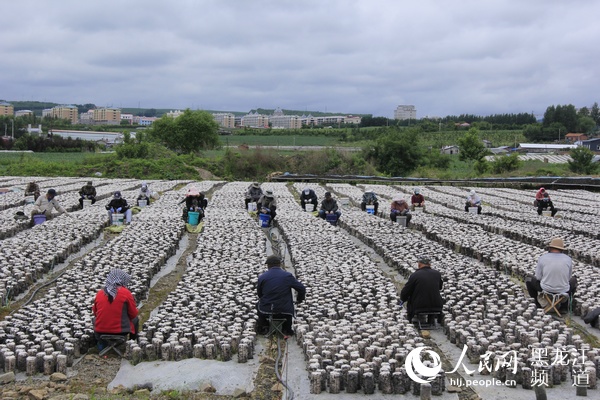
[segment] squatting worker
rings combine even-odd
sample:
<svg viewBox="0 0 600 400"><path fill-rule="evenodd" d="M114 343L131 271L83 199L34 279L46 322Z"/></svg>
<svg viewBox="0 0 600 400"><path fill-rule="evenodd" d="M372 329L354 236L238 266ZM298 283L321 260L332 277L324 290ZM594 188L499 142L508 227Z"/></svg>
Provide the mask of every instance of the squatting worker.
<svg viewBox="0 0 600 400"><path fill-rule="evenodd" d="M270 224L276 216L277 203L274 195L271 190L266 190L265 194L261 196L257 204L258 211L263 214L266 214L270 216Z"/></svg>
<svg viewBox="0 0 600 400"><path fill-rule="evenodd" d="M52 212L54 208L59 214L59 215L64 214L69 215L66 210L62 207L56 198L57 193L55 189L49 189L45 196L38 197L31 212L32 217L36 214L45 214L47 221L53 217Z"/></svg>
<svg viewBox="0 0 600 400"><path fill-rule="evenodd" d="M134 297L127 287L131 280L130 276L121 269L113 269L108 273L104 287L97 292L92 309L94 316L94 326L95 336L100 350L107 344L100 340L101 335L105 334L129 336L132 339L136 339L138 331L138 311Z"/></svg>
<svg viewBox="0 0 600 400"><path fill-rule="evenodd" d="M327 214L336 214L338 219L342 212L338 210L338 206L336 200L332 196L331 192L325 192L324 197L321 203L321 207L318 215L320 218L325 219Z"/></svg>
<svg viewBox="0 0 600 400"><path fill-rule="evenodd" d="M300 282L290 273L281 268L281 259L277 256L272 255L267 258L266 262L268 270L259 276L257 284L257 294L259 298L257 309L258 313L257 332L262 333L267 333L269 326L268 318L270 314L275 319L284 319L287 321L283 324L282 333L287 336L295 334L292 328L292 319L295 314L292 291L293 288L297 293L296 303L300 304L305 298L306 292L304 285Z"/></svg>
<svg viewBox="0 0 600 400"><path fill-rule="evenodd" d="M420 189L415 187L414 192L414 193L411 197L411 210L415 212L415 207L422 207L424 212L425 210L425 201L424 196L420 193Z"/></svg>
<svg viewBox="0 0 600 400"><path fill-rule="evenodd" d="M32 182L29 182L25 190L24 194L26 197L29 196L33 196L35 201L39 198L40 194L41 194L39 185L34 181L30 181Z"/></svg>
<svg viewBox="0 0 600 400"><path fill-rule="evenodd" d="M245 207L246 211L248 208L248 204L252 202L257 203L258 203L259 200L263 195L264 194L260 185L258 182L253 182L248 188L245 194Z"/></svg>
<svg viewBox="0 0 600 400"><path fill-rule="evenodd" d="M538 300L538 294L543 291L555 294L567 294L572 297L577 287L577 278L572 276L572 259L562 251L566 250L563 239L558 237L552 239L547 247L548 252L539 257L536 268L535 275L526 279L526 285L529 295L534 298L538 307L541 307Z"/></svg>
<svg viewBox="0 0 600 400"><path fill-rule="evenodd" d="M96 200L96 197L97 193L92 181L88 181L87 184L82 187L79 192L80 196L79 201L80 209L83 209L83 201L86 200L91 200L91 204L95 204Z"/></svg>
<svg viewBox="0 0 600 400"><path fill-rule="evenodd" d="M409 207L405 199L398 196L394 198L390 206L390 217L391 221L396 222L397 220L397 216L406 216L406 222L407 226L409 225L411 220L412 216L410 212Z"/></svg>
<svg viewBox="0 0 600 400"><path fill-rule="evenodd" d="M403 303L407 302L407 317L410 322L417 314L424 313L439 312L440 316L438 320L441 324L443 317L442 312L444 303L440 291L443 285L443 280L440 272L431 268L431 263L429 257L421 255L418 259L418 268L409 278L407 282L401 291L400 298Z"/></svg>
<svg viewBox="0 0 600 400"><path fill-rule="evenodd" d="M300 196L300 203L303 210L304 211L306 211L306 204L310 202L313 206L313 210L311 211L315 212L317 208L318 203L318 199L316 194L314 190L309 188L310 187L305 187L307 188L304 188Z"/></svg>
<svg viewBox="0 0 600 400"><path fill-rule="evenodd" d="M477 207L477 214L481 214L482 208L481 204L482 202L480 196L473 190L472 190L468 193L465 205L465 212L469 212L469 208L472 207Z"/></svg>
<svg viewBox="0 0 600 400"><path fill-rule="evenodd" d="M379 202L374 190L369 188L363 194L361 205L361 209L362 211L366 211L367 204L368 205L372 205L374 208L374 214L377 215Z"/></svg>

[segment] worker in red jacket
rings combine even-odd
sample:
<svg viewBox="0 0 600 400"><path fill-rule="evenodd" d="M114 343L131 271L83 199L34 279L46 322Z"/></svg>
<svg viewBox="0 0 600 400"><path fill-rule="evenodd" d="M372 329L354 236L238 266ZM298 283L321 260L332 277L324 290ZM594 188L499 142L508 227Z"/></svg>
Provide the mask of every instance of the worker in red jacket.
<svg viewBox="0 0 600 400"><path fill-rule="evenodd" d="M95 336L98 342L99 351L106 345L99 337L105 334L130 336L131 339L136 339L138 331L138 311L134 297L127 287L131 279L129 275L120 269L113 269L108 274L105 285L102 289L97 292L92 310L95 318L94 325Z"/></svg>

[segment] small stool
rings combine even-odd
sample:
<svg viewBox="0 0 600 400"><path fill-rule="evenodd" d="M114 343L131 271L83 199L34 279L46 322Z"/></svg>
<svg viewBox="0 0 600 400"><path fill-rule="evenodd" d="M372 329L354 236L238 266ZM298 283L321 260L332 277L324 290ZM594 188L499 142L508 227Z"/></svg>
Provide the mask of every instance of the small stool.
<svg viewBox="0 0 600 400"><path fill-rule="evenodd" d="M552 309L559 317L563 317L562 316L558 308L563 302L568 301L569 303L569 311L570 309L570 297L567 293L563 293L559 294L542 291L542 295L547 304L544 308L544 313L549 313Z"/></svg>
<svg viewBox="0 0 600 400"><path fill-rule="evenodd" d="M285 338L286 335L283 332L283 326L286 321L286 319L275 319L271 314L268 319L269 323L269 330L266 335L266 337L276 336L278 337Z"/></svg>
<svg viewBox="0 0 600 400"><path fill-rule="evenodd" d="M123 357L122 352L116 347L121 345L126 342L128 336L118 335L112 335L107 334L99 336L101 340L107 344L99 353L100 356L102 356L111 350L115 351L119 356Z"/></svg>
<svg viewBox="0 0 600 400"><path fill-rule="evenodd" d="M439 329L438 321L442 314L441 312L424 312L422 313L417 313L415 317L416 319L416 323L420 330L426 329L429 330L435 330Z"/></svg>

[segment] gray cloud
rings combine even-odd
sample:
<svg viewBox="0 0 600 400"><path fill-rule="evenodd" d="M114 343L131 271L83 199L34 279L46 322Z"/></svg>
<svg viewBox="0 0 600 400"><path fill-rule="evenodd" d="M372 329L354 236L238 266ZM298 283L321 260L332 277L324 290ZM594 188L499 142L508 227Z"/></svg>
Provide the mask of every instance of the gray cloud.
<svg viewBox="0 0 600 400"><path fill-rule="evenodd" d="M166 108L198 108L245 111L258 107L315 110L345 113L366 113L391 117L397 104L415 104L419 117L466 113L485 114L512 112L543 112L548 105L571 103L579 107L598 101L600 79L595 72L600 61L593 42L599 36L600 3L581 0L566 2L554 0L508 0L486 1L462 0L408 2L391 0L225 1L168 1L144 0L89 2L66 0L51 3L35 0L4 3L0 48L0 97L9 100L44 100L69 103Z"/></svg>

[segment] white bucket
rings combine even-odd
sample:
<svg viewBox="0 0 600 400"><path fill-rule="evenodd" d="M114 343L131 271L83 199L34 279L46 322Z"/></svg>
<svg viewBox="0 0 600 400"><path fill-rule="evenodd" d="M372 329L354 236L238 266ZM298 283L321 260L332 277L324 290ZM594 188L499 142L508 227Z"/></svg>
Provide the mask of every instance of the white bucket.
<svg viewBox="0 0 600 400"><path fill-rule="evenodd" d="M417 213L423 213L423 207L414 207L414 211L412 212Z"/></svg>
<svg viewBox="0 0 600 400"><path fill-rule="evenodd" d="M350 202L348 197L341 197L339 200L340 204L343 205L349 205Z"/></svg>
<svg viewBox="0 0 600 400"><path fill-rule="evenodd" d="M366 205L366 212L369 214L374 214L374 205Z"/></svg>
<svg viewBox="0 0 600 400"><path fill-rule="evenodd" d="M84 199L82 203L84 209L91 206L92 204L92 200L86 199Z"/></svg>
<svg viewBox="0 0 600 400"><path fill-rule="evenodd" d="M138 200L138 206L142 208L146 207L147 205L147 200Z"/></svg>
<svg viewBox="0 0 600 400"><path fill-rule="evenodd" d="M34 196L33 195L31 196L26 196L25 199L25 203L26 205L31 204L33 204L35 200Z"/></svg>
<svg viewBox="0 0 600 400"><path fill-rule="evenodd" d="M478 212L478 207L469 207L469 213L472 214L477 214Z"/></svg>
<svg viewBox="0 0 600 400"><path fill-rule="evenodd" d="M397 216L396 218L396 222L401 226L406 227L407 225L407 217L405 216Z"/></svg>
<svg viewBox="0 0 600 400"><path fill-rule="evenodd" d="M123 225L124 219L124 214L120 213L113 213L112 216L112 225L114 225L118 226Z"/></svg>
<svg viewBox="0 0 600 400"><path fill-rule="evenodd" d="M256 212L257 210L257 204L253 202L249 202L251 203L248 203L248 212Z"/></svg>
<svg viewBox="0 0 600 400"><path fill-rule="evenodd" d="M552 211L548 210L543 210L542 212L542 216L552 216Z"/></svg>

